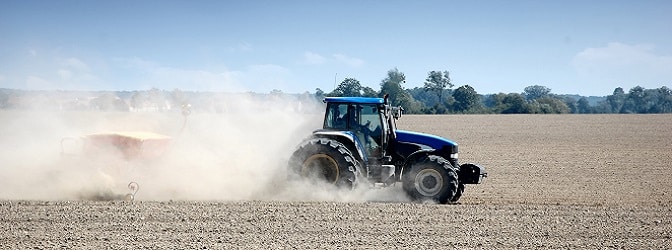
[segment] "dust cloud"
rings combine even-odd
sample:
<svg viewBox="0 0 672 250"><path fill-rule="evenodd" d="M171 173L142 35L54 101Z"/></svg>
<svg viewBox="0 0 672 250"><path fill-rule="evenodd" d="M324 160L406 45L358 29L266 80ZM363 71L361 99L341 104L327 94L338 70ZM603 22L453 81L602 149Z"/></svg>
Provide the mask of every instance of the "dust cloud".
<svg viewBox="0 0 672 250"><path fill-rule="evenodd" d="M336 190L333 186L287 180L286 163L297 144L315 129L322 126L323 104L316 100L308 102L290 98L275 97L264 101L244 95L232 95L220 106L226 108L214 112L194 106L190 115L185 117L179 111L127 112L66 111L33 109L29 110L0 110L0 199L39 200L102 200L123 199L124 195L132 191L127 186L131 181L139 184L135 200L216 200L220 201L243 200L322 201L408 201L399 186L382 189L371 189L363 185L355 190ZM170 144L160 157L149 159L126 159L116 151L92 153L83 151L80 138L85 135L113 131L142 131L171 136Z"/></svg>

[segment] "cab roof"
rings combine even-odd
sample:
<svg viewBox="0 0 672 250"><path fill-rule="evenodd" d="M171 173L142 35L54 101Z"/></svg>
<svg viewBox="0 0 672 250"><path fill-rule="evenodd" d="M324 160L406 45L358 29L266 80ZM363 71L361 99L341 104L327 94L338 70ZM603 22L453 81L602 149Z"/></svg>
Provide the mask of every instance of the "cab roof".
<svg viewBox="0 0 672 250"><path fill-rule="evenodd" d="M383 98L363 97L326 97L324 100L325 103L348 103L369 104L381 104L385 103Z"/></svg>

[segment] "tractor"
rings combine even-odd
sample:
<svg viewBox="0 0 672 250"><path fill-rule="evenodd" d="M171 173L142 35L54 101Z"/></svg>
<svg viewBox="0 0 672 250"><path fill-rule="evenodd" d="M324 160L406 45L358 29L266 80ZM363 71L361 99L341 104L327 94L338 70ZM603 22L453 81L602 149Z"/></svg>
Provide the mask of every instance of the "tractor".
<svg viewBox="0 0 672 250"><path fill-rule="evenodd" d="M403 108L389 104L387 94L384 98L356 97L327 97L323 100L326 105L323 128L315 131L300 143L290 158L288 164L290 179L300 179L319 180L341 187L351 189L363 183L373 187L386 187L401 182L403 189L412 200L420 202L429 201L444 204L458 202L464 191L466 184L480 184L487 175L485 168L476 164L458 164L458 147L455 142L438 136L396 129L396 122L402 115Z"/></svg>

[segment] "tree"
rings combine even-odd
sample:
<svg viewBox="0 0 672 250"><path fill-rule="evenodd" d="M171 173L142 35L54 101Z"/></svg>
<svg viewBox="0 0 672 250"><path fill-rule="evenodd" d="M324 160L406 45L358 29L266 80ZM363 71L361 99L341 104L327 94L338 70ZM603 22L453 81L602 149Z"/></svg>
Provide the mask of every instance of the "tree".
<svg viewBox="0 0 672 250"><path fill-rule="evenodd" d="M362 87L362 96L365 97L376 97L378 96L378 92L376 92L373 88L369 87Z"/></svg>
<svg viewBox="0 0 672 250"><path fill-rule="evenodd" d="M416 101L419 106L419 112L425 114L435 114L441 112L435 108L439 106L437 96L433 93L428 91L422 87L415 87L411 89L404 90L409 93L412 99L416 100ZM445 114L445 108L443 104L441 105L443 108Z"/></svg>
<svg viewBox="0 0 672 250"><path fill-rule="evenodd" d="M450 89L454 86L451 82L449 75L449 71L430 71L424 83L424 87L427 91L436 92L438 99L437 103L443 103L443 93L446 88Z"/></svg>
<svg viewBox="0 0 672 250"><path fill-rule="evenodd" d="M604 114L612 113L611 107L610 107L609 103L605 100L606 101L602 101L598 102L596 106L592 106L591 108L593 113Z"/></svg>
<svg viewBox="0 0 672 250"><path fill-rule="evenodd" d="M325 97L325 92L319 88L317 88L315 89L315 93L314 95L316 99L321 100Z"/></svg>
<svg viewBox="0 0 672 250"><path fill-rule="evenodd" d="M530 113L530 109L525 98L522 94L515 93L511 93L503 97L502 103L504 107L501 113L506 114L521 114Z"/></svg>
<svg viewBox="0 0 672 250"><path fill-rule="evenodd" d="M465 85L458 88L454 91L452 96L456 100L453 106L455 111L460 112L466 112L475 108L480 102L480 97L473 87Z"/></svg>
<svg viewBox="0 0 672 250"><path fill-rule="evenodd" d="M612 95L607 96L607 100L604 102L599 104L600 106L595 108L595 112L614 113L667 113L672 112L672 91L666 86L656 89L646 89L640 86L636 86L629 90L627 95L621 87L615 89ZM602 111L604 106L606 106L607 111Z"/></svg>
<svg viewBox="0 0 672 250"><path fill-rule="evenodd" d="M9 107L9 102L10 96L7 90L5 89L0 89L0 109L4 109L8 107Z"/></svg>
<svg viewBox="0 0 672 250"><path fill-rule="evenodd" d="M145 102L146 104L149 100L148 96L143 92L141 91L134 91L133 95L131 96L130 103L130 107L134 109L135 110L137 110L145 108Z"/></svg>
<svg viewBox="0 0 672 250"><path fill-rule="evenodd" d="M538 99L549 96L551 92L551 89L544 86L536 85L532 85L534 86L529 86L524 88L524 94L525 98L529 101Z"/></svg>
<svg viewBox="0 0 672 250"><path fill-rule="evenodd" d="M644 88L640 86L636 86L631 89L627 95L624 95L624 101L619 113L646 113L647 108L645 105L645 100L646 94Z"/></svg>
<svg viewBox="0 0 672 250"><path fill-rule="evenodd" d="M188 102L186 96L184 92L177 88L175 88L171 93L170 91L169 100L169 101L171 105L171 109L177 110L181 110L181 107L188 104Z"/></svg>
<svg viewBox="0 0 672 250"><path fill-rule="evenodd" d="M502 112L505 108L504 102L503 101L506 96L506 94L502 93L498 93L496 94L490 94L486 95L484 99L484 103L485 107L491 111L493 113L497 114L502 113Z"/></svg>
<svg viewBox="0 0 672 250"><path fill-rule="evenodd" d="M151 88L148 92L149 101L151 105L159 111L162 111L166 109L167 98L166 97L164 91L161 90L157 88Z"/></svg>
<svg viewBox="0 0 672 250"><path fill-rule="evenodd" d="M625 101L626 97L623 88L619 87L618 87L613 91L613 95L607 96L607 102L611 108L610 112L619 113L620 113Z"/></svg>
<svg viewBox="0 0 672 250"><path fill-rule="evenodd" d="M102 94L102 95L91 100L89 105L93 107L97 110L104 111L129 111L129 106L114 93L112 92L106 92Z"/></svg>
<svg viewBox="0 0 672 250"><path fill-rule="evenodd" d="M412 96L412 97L426 106L430 106L437 102L436 97L437 96L433 93L428 92L424 87L413 87L415 88L405 90Z"/></svg>
<svg viewBox="0 0 672 250"><path fill-rule="evenodd" d="M360 82L357 80L353 78L345 78L330 95L331 96L338 96L342 97L346 96L357 97L361 96L362 87Z"/></svg>
<svg viewBox="0 0 672 250"><path fill-rule="evenodd" d="M556 96L556 98L558 98L562 100L569 109L569 113L573 113L574 114L579 113L577 105L578 101L575 99L571 97L567 96ZM586 101L587 103L587 98Z"/></svg>
<svg viewBox="0 0 672 250"><path fill-rule="evenodd" d="M283 96L284 94L282 90L276 89L274 89L269 92L269 95L279 97L279 96Z"/></svg>
<svg viewBox="0 0 672 250"><path fill-rule="evenodd" d="M583 114L585 114L592 113L592 109L588 101L585 97L581 97L577 102L577 105L578 113Z"/></svg>
<svg viewBox="0 0 672 250"><path fill-rule="evenodd" d="M399 105L407 99L405 96L408 95L404 90L401 84L405 82L405 75L396 68L392 69L387 72L387 77L381 81L381 89L378 96L382 97L386 94L389 94L389 100L392 105Z"/></svg>
<svg viewBox="0 0 672 250"><path fill-rule="evenodd" d="M381 82L381 89L379 93L379 97L383 97L385 94L389 94L389 102L394 106L402 106L407 113L419 113L421 106L419 102L415 101L411 95L402 87L402 83L405 83L405 75L396 68L388 71L386 77Z"/></svg>
<svg viewBox="0 0 672 250"><path fill-rule="evenodd" d="M570 109L566 103L561 99L550 96L546 96L541 98L535 99L532 103L528 105L529 108L527 113L532 113L553 114L565 114L570 112Z"/></svg>
<svg viewBox="0 0 672 250"><path fill-rule="evenodd" d="M668 113L672 112L672 91L669 87L664 86L658 89L657 88L658 96L657 94L658 97L656 101L657 105L657 108L658 112L663 113Z"/></svg>

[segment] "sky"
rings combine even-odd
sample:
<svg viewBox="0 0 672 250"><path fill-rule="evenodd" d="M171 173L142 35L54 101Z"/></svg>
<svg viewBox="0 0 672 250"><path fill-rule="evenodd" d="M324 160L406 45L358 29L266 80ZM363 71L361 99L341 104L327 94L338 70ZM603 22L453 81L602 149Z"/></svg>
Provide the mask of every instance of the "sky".
<svg viewBox="0 0 672 250"><path fill-rule="evenodd" d="M657 88L672 84L672 0L593 0L579 1L525 0L423 1L372 0L366 1L244 1L173 1L169 0L69 1L1 0L0 5L0 88L36 90L144 90L155 88L167 90L243 92L267 93L274 90L290 93L315 92L317 88L329 93L345 78L356 78L364 86L378 90L388 71L396 68L407 76L403 88L423 87L429 71L448 71L455 88L470 84L479 94L504 93L523 93L525 86L540 85L550 88L553 94L610 95L617 86L627 91L632 87Z"/></svg>

